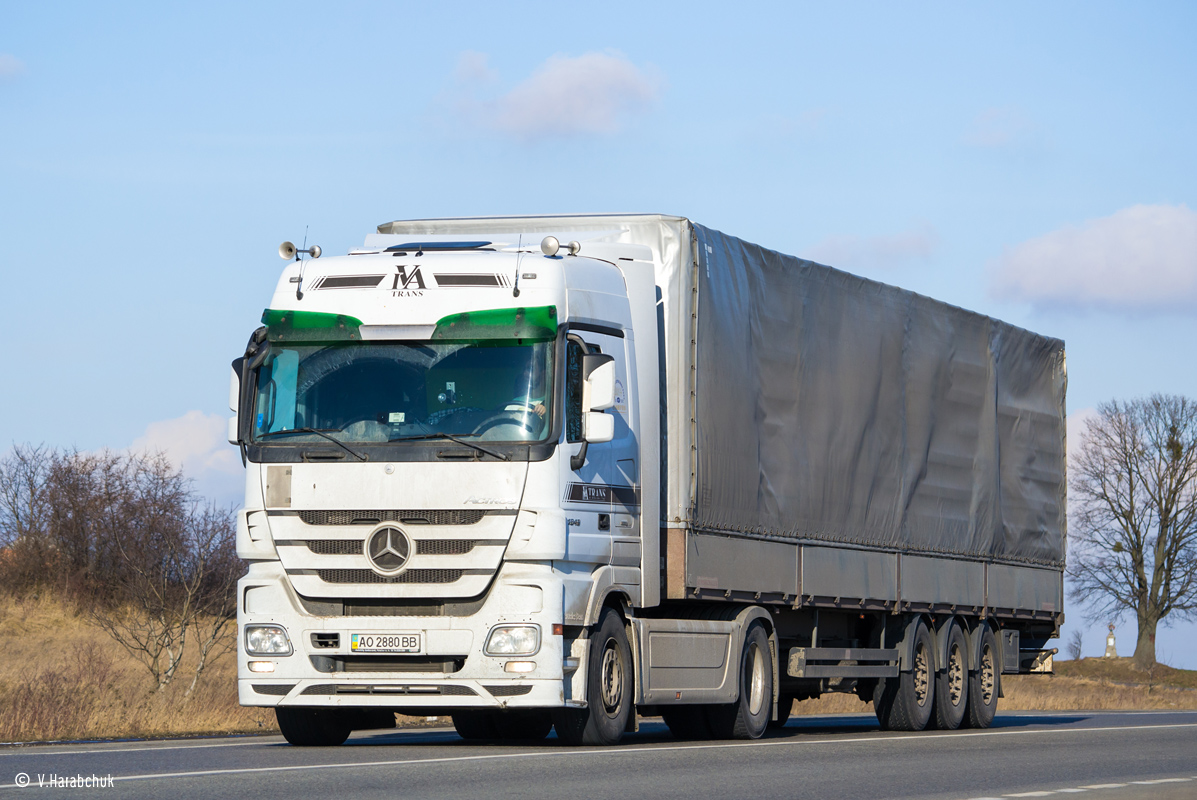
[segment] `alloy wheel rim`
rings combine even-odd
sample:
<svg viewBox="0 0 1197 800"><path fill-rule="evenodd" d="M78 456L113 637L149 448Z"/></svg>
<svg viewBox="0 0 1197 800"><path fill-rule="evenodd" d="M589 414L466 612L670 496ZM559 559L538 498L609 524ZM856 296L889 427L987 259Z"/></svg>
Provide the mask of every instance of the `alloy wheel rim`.
<svg viewBox="0 0 1197 800"><path fill-rule="evenodd" d="M964 679L963 656L961 649L958 645L953 647L949 658L948 675L948 686L949 698L953 707L962 704L964 693Z"/></svg>
<svg viewBox="0 0 1197 800"><path fill-rule="evenodd" d="M921 645L916 650L913 669L915 699L918 706L926 706L930 693L930 683L927 654L925 646Z"/></svg>
<svg viewBox="0 0 1197 800"><path fill-rule="evenodd" d="M748 705L750 714L754 716L759 714L764 704L764 661L760 647L755 643L751 643L749 651L749 655L745 670L749 690Z"/></svg>
<svg viewBox="0 0 1197 800"><path fill-rule="evenodd" d="M992 648L986 646L982 655L980 666L980 682L981 696L983 704L988 705L992 702L996 680L995 679L994 661Z"/></svg>

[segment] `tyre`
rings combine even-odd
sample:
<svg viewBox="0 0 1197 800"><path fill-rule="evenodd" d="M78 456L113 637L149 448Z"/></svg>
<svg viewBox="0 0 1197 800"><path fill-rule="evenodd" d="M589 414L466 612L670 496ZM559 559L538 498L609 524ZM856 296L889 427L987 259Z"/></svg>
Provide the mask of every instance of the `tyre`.
<svg viewBox="0 0 1197 800"><path fill-rule="evenodd" d="M603 613L589 640L587 687L587 709L558 709L553 715L554 726L560 739L571 745L614 745L621 739L633 709L632 664L630 650L623 620L613 608L606 608Z"/></svg>
<svg viewBox="0 0 1197 800"><path fill-rule="evenodd" d="M547 737L553 726L553 720L550 712L546 710L515 710L493 714L493 723L499 738L509 740L542 740Z"/></svg>
<svg viewBox="0 0 1197 800"><path fill-rule="evenodd" d="M684 705L665 708L661 712L664 721L673 736L677 739L685 741L696 740L708 740L714 738L708 719L708 705Z"/></svg>
<svg viewBox="0 0 1197 800"><path fill-rule="evenodd" d="M297 746L339 746L346 740L352 731L349 718L337 709L293 707L275 707L276 717L281 732L289 744Z"/></svg>
<svg viewBox="0 0 1197 800"><path fill-rule="evenodd" d="M716 738L727 739L758 739L767 728L772 714L773 684L773 669L767 632L761 622L754 622L746 633L740 659L738 699L733 704L709 706L708 716L711 729Z"/></svg>
<svg viewBox="0 0 1197 800"><path fill-rule="evenodd" d="M967 640L960 626L953 621L945 627L946 645L943 651L944 660L936 674L934 713L931 721L939 730L954 730L960 727L965 714L968 698L968 657Z"/></svg>
<svg viewBox="0 0 1197 800"><path fill-rule="evenodd" d="M971 728L989 728L995 715L998 701L1000 674L996 639L990 627L983 623L975 635L981 635L980 643L976 653L975 669L969 672L967 709L963 721L964 726Z"/></svg>
<svg viewBox="0 0 1197 800"><path fill-rule="evenodd" d="M462 711L451 714L455 730L465 740L478 740L499 739L500 735L496 722L496 713L489 711Z"/></svg>
<svg viewBox="0 0 1197 800"><path fill-rule="evenodd" d="M873 697L875 711L882 730L907 731L922 731L927 725L933 712L934 702L934 667L935 661L932 637L925 624L919 621L914 633L914 639L911 645L911 669L901 673L896 677L883 678L878 681Z"/></svg>
<svg viewBox="0 0 1197 800"><path fill-rule="evenodd" d="M771 729L778 729L782 728L787 724L795 699L794 695L780 694L778 698L777 708L778 714L776 720L770 720L767 727Z"/></svg>

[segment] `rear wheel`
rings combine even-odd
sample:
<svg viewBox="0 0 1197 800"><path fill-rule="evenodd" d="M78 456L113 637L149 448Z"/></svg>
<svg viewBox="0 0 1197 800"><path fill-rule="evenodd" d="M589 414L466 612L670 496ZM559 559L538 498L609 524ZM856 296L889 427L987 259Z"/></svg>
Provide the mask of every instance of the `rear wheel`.
<svg viewBox="0 0 1197 800"><path fill-rule="evenodd" d="M291 707L275 707L276 717L281 732L289 744L297 746L338 746L346 740L352 731L350 719L338 709Z"/></svg>
<svg viewBox="0 0 1197 800"><path fill-rule="evenodd" d="M591 635L588 656L587 709L558 709L552 716L558 737L570 745L613 745L621 739L632 711L633 693L630 649L623 621L619 614L611 607L603 611L598 625Z"/></svg>
<svg viewBox="0 0 1197 800"><path fill-rule="evenodd" d="M740 659L738 700L732 704L711 706L709 715L711 728L716 738L755 739L760 737L767 728L771 716L773 693L773 669L767 632L759 621L748 627Z"/></svg>
<svg viewBox="0 0 1197 800"><path fill-rule="evenodd" d="M921 731L926 727L933 711L934 687L934 653L931 635L925 624L921 622L916 627L911 645L911 668L895 677L882 678L878 681L873 697L875 711L882 729L900 731Z"/></svg>
<svg viewBox="0 0 1197 800"><path fill-rule="evenodd" d="M977 663L974 670L970 672L968 683L968 704L963 723L966 727L977 728L988 728L995 716L999 692L999 674L996 641L994 634L988 625L983 623L977 633L981 638L976 654Z"/></svg>
<svg viewBox="0 0 1197 800"><path fill-rule="evenodd" d="M955 730L960 726L965 714L968 697L968 669L967 640L958 624L950 623L945 630L947 637L946 646L944 650L945 662L936 677L934 724L939 730Z"/></svg>

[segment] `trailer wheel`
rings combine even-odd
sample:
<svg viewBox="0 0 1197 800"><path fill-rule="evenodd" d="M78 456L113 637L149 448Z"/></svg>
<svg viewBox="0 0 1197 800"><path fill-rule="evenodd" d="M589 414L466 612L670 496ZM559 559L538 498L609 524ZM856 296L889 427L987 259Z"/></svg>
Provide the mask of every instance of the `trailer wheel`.
<svg viewBox="0 0 1197 800"><path fill-rule="evenodd" d="M352 731L349 718L337 709L294 707L275 707L276 718L281 732L288 743L295 746L339 746L346 740Z"/></svg>
<svg viewBox="0 0 1197 800"><path fill-rule="evenodd" d="M969 692L967 641L959 625L951 622L947 629L947 639L945 651L946 662L936 676L935 701L935 712L931 720L936 728L943 730L954 730L959 728L965 714Z"/></svg>
<svg viewBox="0 0 1197 800"><path fill-rule="evenodd" d="M783 693L779 695L777 705L778 715L776 720L769 720L767 727L770 729L778 729L782 728L786 725L791 714L795 698L793 695L788 695Z"/></svg>
<svg viewBox="0 0 1197 800"><path fill-rule="evenodd" d="M587 709L564 708L553 713L554 726L560 739L571 745L612 745L619 742L627 725L633 702L632 667L629 645L623 621L614 609L606 608L591 636L588 656Z"/></svg>
<svg viewBox="0 0 1197 800"><path fill-rule="evenodd" d="M553 726L551 712L542 710L515 710L493 714L493 723L497 731L499 738L514 740L541 740L547 737Z"/></svg>
<svg viewBox="0 0 1197 800"><path fill-rule="evenodd" d="M1000 676L998 666L998 658L996 640L991 628L983 622L980 645L978 649L976 669L969 673L968 688L968 703L963 722L964 726L972 728L989 728L995 715L998 701Z"/></svg>
<svg viewBox="0 0 1197 800"><path fill-rule="evenodd" d="M738 700L731 704L710 706L708 714L711 729L716 738L751 739L759 738L767 728L771 715L771 705L773 693L773 674L768 637L763 626L758 622L754 622L747 631L740 659Z"/></svg>
<svg viewBox="0 0 1197 800"><path fill-rule="evenodd" d="M454 727L457 732L464 740L479 740L498 739L500 736L496 721L496 713L489 711L459 711L451 715Z"/></svg>
<svg viewBox="0 0 1197 800"><path fill-rule="evenodd" d="M907 731L920 731L925 728L932 715L934 704L935 660L932 637L925 624L921 622L917 625L912 646L912 668L896 677L883 678L878 681L873 697L875 711L882 730Z"/></svg>

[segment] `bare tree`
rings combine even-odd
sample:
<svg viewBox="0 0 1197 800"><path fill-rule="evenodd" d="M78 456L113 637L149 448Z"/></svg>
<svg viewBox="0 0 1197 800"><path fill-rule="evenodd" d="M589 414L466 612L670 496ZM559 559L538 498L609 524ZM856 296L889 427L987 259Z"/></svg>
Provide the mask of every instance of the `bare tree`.
<svg viewBox="0 0 1197 800"><path fill-rule="evenodd" d="M1071 531L1070 568L1076 597L1089 605L1095 617L1133 613L1139 625L1134 660L1144 670L1154 664L1157 626L1170 615L1187 616L1197 612L1197 404L1183 397L1155 395L1149 398L1102 404L1082 435L1079 454L1073 463L1071 484L1077 504Z"/></svg>
<svg viewBox="0 0 1197 800"><path fill-rule="evenodd" d="M52 557L48 533L50 504L48 485L54 454L43 446L18 445L0 461L0 550L3 554L0 563L4 584L8 589L28 590L46 581L47 572L44 567Z"/></svg>
<svg viewBox="0 0 1197 800"><path fill-rule="evenodd" d="M25 591L46 585L75 600L90 618L140 661L152 675L160 692L177 674L190 641L198 648L193 678L186 694L191 695L208 663L234 647L235 639L227 635L235 617L236 582L243 570L235 551L235 518L230 510L202 503L192 493L189 482L162 454L62 451L19 445L0 461L0 579L4 587Z"/></svg>
<svg viewBox="0 0 1197 800"><path fill-rule="evenodd" d="M1067 647L1067 651L1070 657L1074 661L1079 661L1082 657L1083 634L1082 629L1078 628L1073 630L1072 634L1069 639Z"/></svg>
<svg viewBox="0 0 1197 800"><path fill-rule="evenodd" d="M236 613L236 584L243 571L243 564L237 556L235 546L235 522L232 510L209 505L193 511L188 525L189 553L188 566L191 574L185 584L193 588L194 600L190 605L194 612L193 625L199 652L191 683L186 692L187 697L194 691L202 673L210 661L235 648L237 638L224 635L230 627L235 627Z"/></svg>

